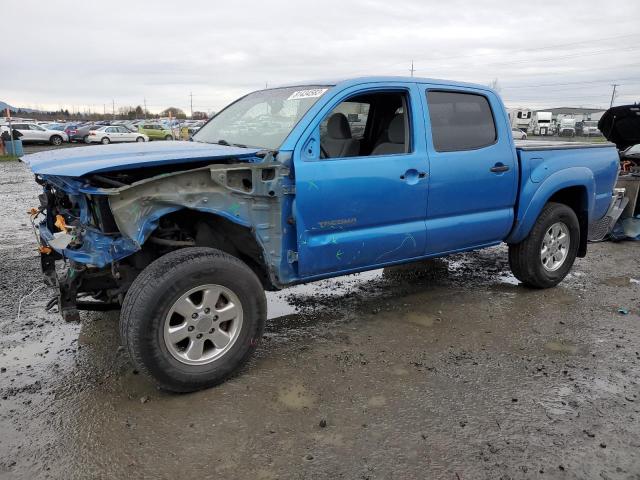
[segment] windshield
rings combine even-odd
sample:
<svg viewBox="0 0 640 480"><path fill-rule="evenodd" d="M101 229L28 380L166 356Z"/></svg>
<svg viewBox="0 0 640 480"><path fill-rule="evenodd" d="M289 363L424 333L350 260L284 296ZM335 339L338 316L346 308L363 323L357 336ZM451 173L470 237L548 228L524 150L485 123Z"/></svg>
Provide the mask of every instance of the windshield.
<svg viewBox="0 0 640 480"><path fill-rule="evenodd" d="M302 117L311 107L329 88L328 86L305 86L303 87L292 87L264 90L252 93L240 99L226 108L213 118L193 136L193 141L270 149L276 150Z"/></svg>

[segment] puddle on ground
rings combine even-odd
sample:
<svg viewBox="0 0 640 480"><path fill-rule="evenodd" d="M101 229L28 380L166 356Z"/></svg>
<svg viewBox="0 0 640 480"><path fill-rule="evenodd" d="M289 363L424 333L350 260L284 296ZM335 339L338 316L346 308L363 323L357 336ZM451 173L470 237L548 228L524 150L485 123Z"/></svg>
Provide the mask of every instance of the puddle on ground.
<svg viewBox="0 0 640 480"><path fill-rule="evenodd" d="M551 341L545 344L544 348L548 351L556 353L564 353L573 355L577 354L579 350L578 346L564 340L558 341Z"/></svg>
<svg viewBox="0 0 640 480"><path fill-rule="evenodd" d="M602 284L614 287L628 287L632 285L632 279L627 276L616 276L612 277L609 277L601 279L600 282Z"/></svg>
<svg viewBox="0 0 640 480"><path fill-rule="evenodd" d="M417 312L410 312L404 316L405 320L413 324L425 327L432 327L436 321L435 318L423 313Z"/></svg>
<svg viewBox="0 0 640 480"><path fill-rule="evenodd" d="M342 296L354 290L359 286L364 284L370 281L382 278L383 272L382 268L381 269L340 277L289 287L281 291L266 293L268 306L268 319L277 318L298 313L300 309L292 302L287 299L290 297L312 297L321 295L324 297L337 297Z"/></svg>

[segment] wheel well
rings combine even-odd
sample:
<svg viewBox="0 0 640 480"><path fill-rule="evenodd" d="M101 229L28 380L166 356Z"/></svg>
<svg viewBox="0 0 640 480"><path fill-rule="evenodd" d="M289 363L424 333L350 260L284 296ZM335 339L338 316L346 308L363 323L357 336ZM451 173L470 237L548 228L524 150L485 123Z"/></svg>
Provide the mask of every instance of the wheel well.
<svg viewBox="0 0 640 480"><path fill-rule="evenodd" d="M552 195L549 201L564 204L571 208L575 213L578 219L580 227L580 241L577 254L578 257L585 257L587 249L588 227L588 208L587 191L585 187L579 186L575 186L562 189Z"/></svg>
<svg viewBox="0 0 640 480"><path fill-rule="evenodd" d="M151 235L151 239L145 245L152 244L154 249L158 247L152 243L158 238L176 240L186 246L190 245L195 246L216 248L238 258L250 267L258 277L266 290L277 290L270 278L269 271L263 256L263 252L254 235L249 228L239 225L223 217L213 214L186 209L167 214L159 219L158 227ZM174 250L180 247L176 246L168 250Z"/></svg>

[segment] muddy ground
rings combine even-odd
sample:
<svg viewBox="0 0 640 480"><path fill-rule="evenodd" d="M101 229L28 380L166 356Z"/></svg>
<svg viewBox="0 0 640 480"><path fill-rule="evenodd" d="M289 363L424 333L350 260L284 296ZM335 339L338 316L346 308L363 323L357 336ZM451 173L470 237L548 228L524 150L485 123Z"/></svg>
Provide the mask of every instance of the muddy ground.
<svg viewBox="0 0 640 480"><path fill-rule="evenodd" d="M3 217L0 237L0 479L57 478L424 479L640 479L640 261L640 245L634 242L591 244L588 258L578 260L571 276L555 290L535 291L520 287L508 271L505 248L496 248L411 267L369 273L298 287L269 295L270 317L261 347L239 376L216 388L185 396L161 392L134 370L118 341L117 314L85 313L80 324L66 324L55 314L42 310L54 291L41 286L38 261L26 209L35 204L38 191L24 164L0 163L0 183Z"/></svg>

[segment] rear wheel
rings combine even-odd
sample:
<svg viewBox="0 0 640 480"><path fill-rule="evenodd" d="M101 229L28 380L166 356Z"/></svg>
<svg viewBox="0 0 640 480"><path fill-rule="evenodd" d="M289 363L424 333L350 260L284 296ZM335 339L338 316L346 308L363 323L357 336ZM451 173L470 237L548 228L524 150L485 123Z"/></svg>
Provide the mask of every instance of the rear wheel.
<svg viewBox="0 0 640 480"><path fill-rule="evenodd" d="M61 136L57 135L53 135L50 139L50 144L53 145L58 146L62 144L63 140Z"/></svg>
<svg viewBox="0 0 640 480"><path fill-rule="evenodd" d="M168 135L164 137L166 138L165 139L166 141L173 140L173 137L169 135Z"/></svg>
<svg viewBox="0 0 640 480"><path fill-rule="evenodd" d="M222 382L240 368L254 351L261 337L266 317L266 299L260 280L248 266L236 258L215 249L194 247L181 249L165 255L148 266L136 279L127 293L121 312L121 336L136 367L151 377L164 389L179 392L187 392L209 387Z"/></svg>
<svg viewBox="0 0 640 480"><path fill-rule="evenodd" d="M516 278L528 286L536 288L547 288L555 286L565 278L574 263L580 241L580 231L578 219L574 211L564 204L550 202L544 208L527 238L518 244L509 245L509 260L512 271Z"/></svg>
<svg viewBox="0 0 640 480"><path fill-rule="evenodd" d="M110 143L110 139L108 137L104 137L101 139L101 143L105 145L109 144Z"/></svg>
<svg viewBox="0 0 640 480"><path fill-rule="evenodd" d="M137 136L136 142L143 142L145 141L144 137L140 137L142 136L138 137Z"/></svg>
<svg viewBox="0 0 640 480"><path fill-rule="evenodd" d="M89 143L89 136L87 135L86 134L83 138L83 142L85 143Z"/></svg>

